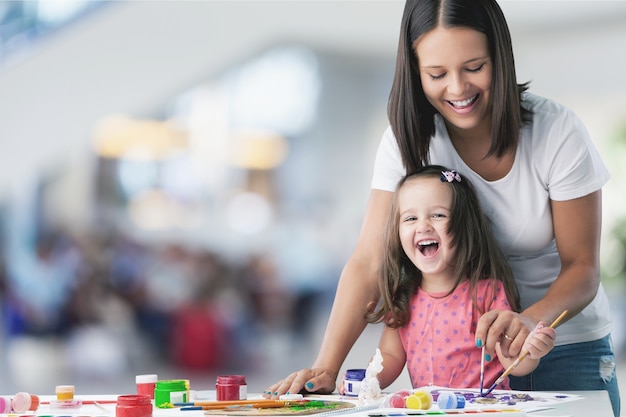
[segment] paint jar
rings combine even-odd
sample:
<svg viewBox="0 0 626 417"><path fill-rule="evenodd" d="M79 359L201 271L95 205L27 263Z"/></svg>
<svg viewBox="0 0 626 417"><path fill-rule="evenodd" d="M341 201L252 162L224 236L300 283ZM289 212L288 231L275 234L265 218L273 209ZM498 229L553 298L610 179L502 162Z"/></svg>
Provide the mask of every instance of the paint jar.
<svg viewBox="0 0 626 417"><path fill-rule="evenodd" d="M25 392L18 392L12 399L11 405L13 412L20 414L29 411L36 411L39 405L39 397Z"/></svg>
<svg viewBox="0 0 626 417"><path fill-rule="evenodd" d="M79 409L82 405L82 399L68 399L66 400L50 400L50 410L52 411L59 412L71 410L75 410Z"/></svg>
<svg viewBox="0 0 626 417"><path fill-rule="evenodd" d="M406 408L406 398L412 393L407 390L402 390L389 395L388 394L384 401L384 407L391 408Z"/></svg>
<svg viewBox="0 0 626 417"><path fill-rule="evenodd" d="M247 385L245 376L241 375L223 375L217 377L216 384L216 400L218 401L247 400Z"/></svg>
<svg viewBox="0 0 626 417"><path fill-rule="evenodd" d="M449 409L459 409L465 407L465 398L463 395L448 391L442 391L439 395L437 399L437 403L438 407L442 410Z"/></svg>
<svg viewBox="0 0 626 417"><path fill-rule="evenodd" d="M344 395L349 396L358 396L360 391L361 383L365 377L366 369L348 369L345 374L344 383Z"/></svg>
<svg viewBox="0 0 626 417"><path fill-rule="evenodd" d="M152 417L153 409L151 398L146 395L121 395L117 397L116 410L116 417Z"/></svg>
<svg viewBox="0 0 626 417"><path fill-rule="evenodd" d="M73 385L58 385L60 386L56 386L55 393L56 391L57 400L62 401L68 400L72 400L74 398L75 388Z"/></svg>
<svg viewBox="0 0 626 417"><path fill-rule="evenodd" d="M188 401L189 397L189 384L188 380L179 379L181 380L169 380L157 381L155 385L154 396L155 406L159 408L172 408L174 403L183 403Z"/></svg>
<svg viewBox="0 0 626 417"><path fill-rule="evenodd" d="M0 414L7 414L11 413L12 409L12 401L11 397L7 396L0 396Z"/></svg>
<svg viewBox="0 0 626 417"><path fill-rule="evenodd" d="M137 375L136 378L137 395L148 395L152 399L154 399L154 392L156 387L156 383L158 380L158 376L155 374L146 374L142 375Z"/></svg>
<svg viewBox="0 0 626 417"><path fill-rule="evenodd" d="M433 402L433 398L431 393L427 391L422 390L418 390L409 395L406 399L406 408L410 409L427 410L432 406Z"/></svg>

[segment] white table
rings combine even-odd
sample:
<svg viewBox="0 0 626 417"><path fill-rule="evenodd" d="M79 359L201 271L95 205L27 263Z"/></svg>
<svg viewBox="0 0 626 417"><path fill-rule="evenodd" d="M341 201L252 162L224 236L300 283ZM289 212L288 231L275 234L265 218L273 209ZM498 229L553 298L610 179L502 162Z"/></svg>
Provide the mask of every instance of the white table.
<svg viewBox="0 0 626 417"><path fill-rule="evenodd" d="M528 412L528 417L539 416L549 416L594 417L613 417L613 412L609 396L607 391L558 391L565 394L578 395L582 399L557 404L548 409L535 412ZM103 413L101 409L96 408L92 405L81 407L80 412L69 413L65 412L60 414L67 415L76 414L82 416L101 416L106 415L115 416L115 404L107 403L100 406L109 410L109 413ZM153 417L205 417L201 411L186 412L175 409L160 409L154 408ZM343 413L339 416L346 417L367 417L372 410L354 413ZM99 400L113 400L118 397L114 395L98 395L94 396L81 396ZM40 406L38 410L31 414L44 415L58 414L60 413L51 413L48 407ZM54 396L39 396L44 401L56 398ZM337 396L321 396L314 396L323 400L325 397L332 398L337 398Z"/></svg>
<svg viewBox="0 0 626 417"><path fill-rule="evenodd" d="M542 411L535 413L529 413L528 416L531 417L535 414L549 416L561 416L584 417L613 417L613 411L610 399L607 391L558 391L568 394L581 395L583 399L561 404L552 409Z"/></svg>

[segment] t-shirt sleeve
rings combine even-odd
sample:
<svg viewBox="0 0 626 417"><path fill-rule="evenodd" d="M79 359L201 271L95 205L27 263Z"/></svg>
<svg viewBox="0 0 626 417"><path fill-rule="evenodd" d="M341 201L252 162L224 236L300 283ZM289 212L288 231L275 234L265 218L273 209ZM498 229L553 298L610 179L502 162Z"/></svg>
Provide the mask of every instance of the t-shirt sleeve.
<svg viewBox="0 0 626 417"><path fill-rule="evenodd" d="M549 130L546 140L545 166L549 167L547 185L551 200L562 201L582 197L598 190L608 181L610 175L591 139L587 129L579 118L572 111L566 110L558 116Z"/></svg>
<svg viewBox="0 0 626 417"><path fill-rule="evenodd" d="M388 127L384 133L378 148L374 165L374 171L371 186L373 189L394 192L397 185L401 178L405 175L405 171L399 149L393 133L391 127Z"/></svg>

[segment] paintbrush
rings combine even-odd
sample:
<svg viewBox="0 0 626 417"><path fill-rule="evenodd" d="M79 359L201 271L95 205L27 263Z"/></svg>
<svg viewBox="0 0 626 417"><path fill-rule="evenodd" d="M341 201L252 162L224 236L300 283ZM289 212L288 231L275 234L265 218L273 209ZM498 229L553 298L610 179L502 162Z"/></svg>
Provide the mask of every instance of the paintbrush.
<svg viewBox="0 0 626 417"><path fill-rule="evenodd" d="M481 396L486 396L490 394L495 388L499 384L524 360L529 353L529 350L524 350L518 357L502 374L487 391L486 393L482 394L482 382L481 385ZM569 310L565 310L555 319L549 327L556 328L565 316Z"/></svg>
<svg viewBox="0 0 626 417"><path fill-rule="evenodd" d="M226 408L247 406L253 408L270 408L285 407L302 404L308 400L280 400L264 399L259 399L244 400L222 401L201 401L180 403L176 403L173 405L182 407L181 410L195 410L222 409Z"/></svg>
<svg viewBox="0 0 626 417"><path fill-rule="evenodd" d="M483 396L484 376L485 366L485 346L483 345L481 352L480 374L480 396Z"/></svg>
<svg viewBox="0 0 626 417"><path fill-rule="evenodd" d="M277 408L288 407L302 404L302 402L288 401L284 401L280 402L262 402L246 404L234 405L223 405L219 404L199 406L189 406L180 408L181 411L204 410L230 410L253 409L253 408L258 409Z"/></svg>

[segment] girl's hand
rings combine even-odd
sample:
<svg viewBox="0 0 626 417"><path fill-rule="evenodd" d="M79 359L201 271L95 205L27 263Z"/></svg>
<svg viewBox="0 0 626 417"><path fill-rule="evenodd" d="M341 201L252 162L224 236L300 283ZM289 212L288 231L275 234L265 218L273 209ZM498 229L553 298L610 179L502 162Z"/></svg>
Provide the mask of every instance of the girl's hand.
<svg viewBox="0 0 626 417"><path fill-rule="evenodd" d="M341 379L337 387L337 390L340 395L344 395L345 393L345 375L346 377L345 371L342 375Z"/></svg>
<svg viewBox="0 0 626 417"><path fill-rule="evenodd" d="M278 399L279 396L285 394L310 393L330 394L335 390L336 376L324 369L320 368L314 369L303 369L293 373L267 388L262 397L270 399Z"/></svg>
<svg viewBox="0 0 626 417"><path fill-rule="evenodd" d="M556 334L554 329L550 327L545 327L541 321L532 332L527 336L523 349L528 351L528 357L532 359L538 359L546 355L555 345Z"/></svg>

